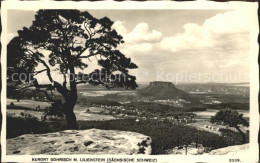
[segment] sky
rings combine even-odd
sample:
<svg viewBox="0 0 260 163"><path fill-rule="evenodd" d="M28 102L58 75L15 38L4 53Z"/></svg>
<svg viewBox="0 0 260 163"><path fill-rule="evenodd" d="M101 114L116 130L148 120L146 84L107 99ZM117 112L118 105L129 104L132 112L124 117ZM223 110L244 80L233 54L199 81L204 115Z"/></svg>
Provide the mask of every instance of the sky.
<svg viewBox="0 0 260 163"><path fill-rule="evenodd" d="M87 10L95 17L100 18L106 16L114 21L113 28L124 37L125 43L119 46L119 50L132 59L133 62L137 64L139 68L130 72L137 77L137 82L162 81L170 81L176 83L187 83L222 82L222 83L249 82L249 58L250 54L249 41L249 24L248 19L242 11L234 10ZM17 35L17 30L22 29L23 26L29 27L34 19L35 11L23 10L8 10L8 41ZM86 72L97 67L94 63L90 63L89 68Z"/></svg>

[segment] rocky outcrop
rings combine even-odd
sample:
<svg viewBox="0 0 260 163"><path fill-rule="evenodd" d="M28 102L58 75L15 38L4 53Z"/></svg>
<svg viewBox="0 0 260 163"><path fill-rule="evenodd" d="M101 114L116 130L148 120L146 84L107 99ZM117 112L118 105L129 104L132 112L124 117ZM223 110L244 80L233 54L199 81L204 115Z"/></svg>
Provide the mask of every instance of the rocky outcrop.
<svg viewBox="0 0 260 163"><path fill-rule="evenodd" d="M166 153L170 155L237 155L241 154L245 155L248 151L249 147L249 144L238 145L234 146L230 146L223 148L216 149L214 150L209 150L211 149L207 147L203 147L203 145L202 144L198 144L197 148L195 143L191 143L187 148L185 148L186 146L175 147L175 148L167 150Z"/></svg>
<svg viewBox="0 0 260 163"><path fill-rule="evenodd" d="M154 87L158 86L167 87L175 87L173 83L171 82L156 81L155 81L154 82L150 82L149 85L150 86Z"/></svg>
<svg viewBox="0 0 260 163"><path fill-rule="evenodd" d="M154 82L150 82L149 86L145 87L146 88L140 89L137 93L137 94L143 97L145 97L153 99L173 99L175 100L180 99L191 100L191 98L188 93L185 92L175 87L173 83L171 82L156 81Z"/></svg>
<svg viewBox="0 0 260 163"><path fill-rule="evenodd" d="M213 150L209 153L206 154L210 155L237 155L241 154L246 155L248 152L249 156L250 154L248 150L249 148L249 144L245 144L241 145L231 146L227 147L218 149L214 150Z"/></svg>
<svg viewBox="0 0 260 163"><path fill-rule="evenodd" d="M186 148L186 145L181 146L177 147L177 145L175 148L167 150L166 153L170 155L200 155L204 153L209 151L209 148L205 147L204 148L202 144L195 145L197 144L193 142L194 143L189 144Z"/></svg>
<svg viewBox="0 0 260 163"><path fill-rule="evenodd" d="M7 139L7 155L37 155L44 154L48 155L71 154L121 154L125 155L140 154L151 154L151 138L147 136L137 133L133 132L110 130L105 130L92 129L88 130L67 130L59 132L43 134L29 134L20 136L16 138L11 139Z"/></svg>

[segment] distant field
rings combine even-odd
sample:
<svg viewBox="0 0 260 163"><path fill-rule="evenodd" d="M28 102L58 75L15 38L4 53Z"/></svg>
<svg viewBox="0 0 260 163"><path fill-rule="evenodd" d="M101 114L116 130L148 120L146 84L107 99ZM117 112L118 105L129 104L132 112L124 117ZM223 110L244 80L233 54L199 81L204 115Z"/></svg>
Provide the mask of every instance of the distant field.
<svg viewBox="0 0 260 163"><path fill-rule="evenodd" d="M50 102L45 102L30 100L23 99L18 102L16 101L18 100L12 99L7 98L7 105L10 105L12 103L15 105L24 107L34 109L39 105L40 107L40 109L45 109L45 108L50 106L51 105Z"/></svg>
<svg viewBox="0 0 260 163"><path fill-rule="evenodd" d="M246 118L249 118L249 103L226 103L211 105L201 105L185 108L187 107L181 108L173 107L171 106L153 103L137 102L133 102L131 103L123 104L127 107L131 106L136 107L140 109L140 111L144 111L148 115L152 115L152 114L160 116L164 116L171 115L176 113L185 112L194 112L202 118L207 119L216 114L217 111L228 107L234 110L238 110L238 111L243 113ZM110 115L92 114L94 113L98 113L102 111L108 111L103 108L99 107L89 107L94 104L103 105L123 105L113 101L88 99L80 98L78 103L83 103L87 105L83 106L76 105L74 110L78 120L105 120L116 119ZM44 108L50 106L50 102L43 102L31 100L22 100L18 102L12 99L7 99L7 104L14 103L14 106L8 105L8 113L14 113L21 112L21 110L26 111L24 110L33 110L39 105L41 109L46 109ZM37 112L35 114L39 119L40 117ZM84 113L89 109L90 113ZM35 113L31 111L31 115ZM13 111L9 110L13 108Z"/></svg>
<svg viewBox="0 0 260 163"><path fill-rule="evenodd" d="M106 111L102 108L98 107L76 107L74 110L74 112L76 116L77 120L92 121L99 121L110 120L117 119L111 115L107 115L99 114L89 113L85 111L88 109L94 112Z"/></svg>
<svg viewBox="0 0 260 163"><path fill-rule="evenodd" d="M206 119L208 119L212 117L210 116L214 116L219 110L208 109L207 111L197 112L195 113L200 117ZM241 110L237 110L238 112L243 114L244 117L249 118L249 112L247 111Z"/></svg>
<svg viewBox="0 0 260 163"><path fill-rule="evenodd" d="M51 105L50 102L43 102L31 100L21 100L18 102L15 100L11 99L7 99L7 104L10 104L12 101L14 105L12 106L8 105L7 108L7 113L10 114L18 116L22 113L21 112L33 115L39 119L44 115L43 112L36 111L35 108L39 105L41 109L45 109L45 107L49 107ZM93 112L97 112L104 111L106 110L100 107L81 107L77 105L76 105L74 109L75 114L77 118L77 120L84 120L89 121L91 120L96 121L111 120L116 118L110 115L106 115L90 113L86 113L87 109L88 109Z"/></svg>
<svg viewBox="0 0 260 163"><path fill-rule="evenodd" d="M7 105L7 109L18 110L32 110L32 108L24 107L25 106L11 105Z"/></svg>
<svg viewBox="0 0 260 163"><path fill-rule="evenodd" d="M86 97L88 98L81 96L80 96L77 102L80 105L90 106L93 105L106 105L113 106L117 106L121 105L121 104L115 101L109 100L103 98L93 97Z"/></svg>
<svg viewBox="0 0 260 163"><path fill-rule="evenodd" d="M242 110L249 111L250 107L249 109L249 103L221 103L223 104L218 104L206 105L207 108L211 109L215 109L220 110L224 108L231 108L233 110Z"/></svg>
<svg viewBox="0 0 260 163"><path fill-rule="evenodd" d="M99 113L104 111L108 111L106 109L99 107L89 107L87 108L88 112L95 112Z"/></svg>
<svg viewBox="0 0 260 163"><path fill-rule="evenodd" d="M80 95L88 97L88 96L92 97L99 96L103 96L111 94L126 95L136 95L135 91L117 91L111 90L109 91L80 91Z"/></svg>
<svg viewBox="0 0 260 163"><path fill-rule="evenodd" d="M19 116L22 114L20 113L30 114L39 119L40 121L41 119L41 117L45 114L43 112L28 110L21 110L13 109L9 109L8 111L7 109L7 114L12 115Z"/></svg>

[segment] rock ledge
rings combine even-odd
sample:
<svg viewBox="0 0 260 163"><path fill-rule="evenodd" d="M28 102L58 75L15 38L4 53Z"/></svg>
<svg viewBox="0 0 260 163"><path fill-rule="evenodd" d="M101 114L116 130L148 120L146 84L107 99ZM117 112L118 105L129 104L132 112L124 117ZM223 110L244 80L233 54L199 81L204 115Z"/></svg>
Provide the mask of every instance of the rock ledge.
<svg viewBox="0 0 260 163"><path fill-rule="evenodd" d="M11 139L7 139L7 155L35 155L44 154L49 155L72 154L121 154L125 155L140 154L151 154L151 138L142 134L138 133L125 131L109 130L90 129L88 130L67 130L59 132L43 134L28 134L24 135Z"/></svg>
<svg viewBox="0 0 260 163"><path fill-rule="evenodd" d="M242 144L244 145L239 145L231 146L223 148L213 150L209 153L207 154L212 155L240 155L240 154L244 155L249 154L250 156L249 149L249 144Z"/></svg>

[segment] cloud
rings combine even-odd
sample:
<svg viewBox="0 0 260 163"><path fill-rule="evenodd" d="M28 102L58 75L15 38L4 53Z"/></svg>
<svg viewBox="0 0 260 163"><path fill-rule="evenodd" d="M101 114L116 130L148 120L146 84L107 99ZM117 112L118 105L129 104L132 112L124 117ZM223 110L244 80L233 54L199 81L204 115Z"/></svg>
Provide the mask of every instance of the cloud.
<svg viewBox="0 0 260 163"><path fill-rule="evenodd" d="M123 53L127 54L128 57L137 56L149 54L155 47L157 43L161 42L161 41L163 37L162 33L154 29L150 30L150 28L148 24L143 22L138 24L134 27L132 31L128 32L128 31L125 26L125 22L117 20L113 25L112 28L116 30L117 32L123 36L125 43L119 46L119 48Z"/></svg>
<svg viewBox="0 0 260 163"><path fill-rule="evenodd" d="M183 26L185 32L171 36L163 38L159 46L164 50L169 50L173 52L180 50L193 49L197 49L215 47L224 48L228 45L233 47L234 45L239 46L244 46L245 41L248 40L249 26L248 21L246 17L242 12L236 11L231 11L221 14L217 14L217 15L208 19L201 25L193 23L188 23Z"/></svg>
<svg viewBox="0 0 260 163"><path fill-rule="evenodd" d="M188 49L199 48L211 47L212 45L210 38L209 33L204 31L202 27L196 24L190 23L183 25L185 32L168 37L163 38L159 45L162 49L167 51L168 50L174 52L180 50Z"/></svg>
<svg viewBox="0 0 260 163"><path fill-rule="evenodd" d="M117 21L113 24L112 28L116 30L119 34L124 35L127 33L127 30L125 26L124 25L125 22L121 21L117 20L119 21Z"/></svg>
<svg viewBox="0 0 260 163"><path fill-rule="evenodd" d="M126 52L130 55L151 55L155 50L157 53L165 53L170 52L174 53L179 51L188 50L193 50L193 51L207 48L211 48L215 50L233 50L234 48L247 49L250 45L246 43L249 39L248 31L249 33L249 27L247 17L242 12L238 11L229 11L224 13L218 14L205 20L203 24L201 25L194 23L187 23L183 25L184 32L175 34L168 36L163 37L163 33L154 29L150 29L148 23L143 22L136 25L133 30L129 32L125 26L125 22L120 21L116 21L112 27L117 30L123 36L126 43L120 47L121 50Z"/></svg>
<svg viewBox="0 0 260 163"><path fill-rule="evenodd" d="M230 11L221 14L217 14L217 15L206 20L203 25L203 28L212 33L217 34L224 34L239 33L248 32L249 27L249 23L248 20L249 20L243 12L239 11Z"/></svg>
<svg viewBox="0 0 260 163"><path fill-rule="evenodd" d="M162 37L162 33L156 30L150 30L149 26L148 24L144 22L140 23L137 24L131 32L127 33L127 30L125 26L124 27L124 22L120 21L116 21L113 25L112 28L113 28L120 34L124 36L124 39L126 43L130 43L134 44L141 43L149 43L160 42L163 36Z"/></svg>
<svg viewBox="0 0 260 163"><path fill-rule="evenodd" d="M151 30L149 29L149 25L146 23L143 22L136 25L132 32L131 32L126 35L126 42L131 43L148 42L152 42L150 43L157 42L161 41L162 37L162 33L156 30Z"/></svg>
<svg viewBox="0 0 260 163"><path fill-rule="evenodd" d="M145 77L140 75L136 78L143 80L156 80L156 75L158 71L168 73L177 73L181 71L194 72L214 73L222 71L235 73L236 71L248 73L249 71L249 35L249 23L247 18L241 11L229 11L227 12L221 13L207 19L201 24L190 22L183 25L183 32L177 33L163 37L162 31L157 31L149 27L148 23L143 22L136 25L132 31L127 31L124 22L117 21L113 27L121 34L122 34L126 43L120 46L120 50L127 56L132 58L132 59L139 67L138 72L145 72L148 70L153 73Z"/></svg>

